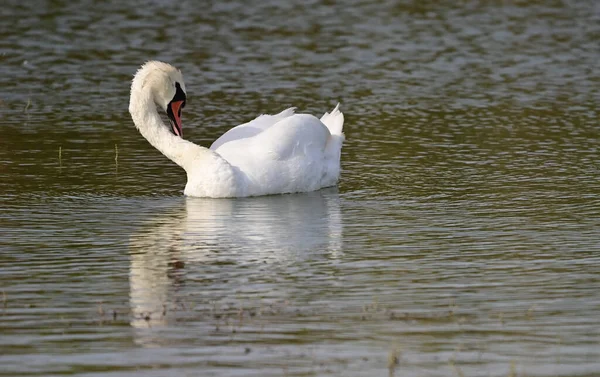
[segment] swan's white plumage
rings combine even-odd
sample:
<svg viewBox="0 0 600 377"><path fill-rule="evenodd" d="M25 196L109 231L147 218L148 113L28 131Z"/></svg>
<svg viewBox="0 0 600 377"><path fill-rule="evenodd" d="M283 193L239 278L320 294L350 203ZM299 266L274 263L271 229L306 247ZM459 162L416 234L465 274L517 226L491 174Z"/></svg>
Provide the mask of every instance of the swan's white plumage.
<svg viewBox="0 0 600 377"><path fill-rule="evenodd" d="M211 145L210 149L215 150L228 141L251 137L256 135L283 119L294 115L295 108L291 107L275 115L263 114L251 121L233 128L228 131L220 137Z"/></svg>
<svg viewBox="0 0 600 377"><path fill-rule="evenodd" d="M233 128L216 140L208 150L172 134L160 118L156 106L164 110L175 94L175 82L185 89L180 71L165 63L147 62L136 74L132 83L130 105L129 109L136 126L147 140L169 158L185 169L189 178L184 193L190 196L213 197L237 197L312 191L337 184L340 172L340 155L344 136L342 132L344 119L338 105L331 113L325 113L321 119L307 114L295 114L293 107L274 115L261 115L252 121Z"/></svg>

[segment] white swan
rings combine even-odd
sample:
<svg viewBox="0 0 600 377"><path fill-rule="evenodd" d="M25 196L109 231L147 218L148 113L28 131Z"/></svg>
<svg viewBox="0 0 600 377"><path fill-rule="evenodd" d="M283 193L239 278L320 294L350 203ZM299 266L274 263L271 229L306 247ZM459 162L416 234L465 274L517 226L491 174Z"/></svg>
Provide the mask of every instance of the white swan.
<svg viewBox="0 0 600 377"><path fill-rule="evenodd" d="M342 131L344 118L337 105L331 114L327 113L320 119L308 114L294 114L294 108L289 108L276 115L262 115L252 121L233 128L216 140L209 149L197 145L182 138L181 109L185 106L186 92L181 72L169 64L151 61L143 65L135 75L131 87L129 111L138 130L152 145L185 170L188 178L184 193L189 196L208 197L239 197L311 191L337 184L340 173L340 156L344 135ZM167 112L171 122L171 128L162 122L157 107Z"/></svg>

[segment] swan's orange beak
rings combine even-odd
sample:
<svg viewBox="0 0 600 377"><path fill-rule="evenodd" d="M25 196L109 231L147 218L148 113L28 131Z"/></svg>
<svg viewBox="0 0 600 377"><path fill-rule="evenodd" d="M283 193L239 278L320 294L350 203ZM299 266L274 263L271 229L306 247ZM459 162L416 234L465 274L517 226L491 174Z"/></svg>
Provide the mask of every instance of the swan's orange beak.
<svg viewBox="0 0 600 377"><path fill-rule="evenodd" d="M185 104L185 100L181 100L179 101L172 101L168 104L167 109L167 113L170 119L172 128L172 132L177 136L182 137L182 132L181 111Z"/></svg>

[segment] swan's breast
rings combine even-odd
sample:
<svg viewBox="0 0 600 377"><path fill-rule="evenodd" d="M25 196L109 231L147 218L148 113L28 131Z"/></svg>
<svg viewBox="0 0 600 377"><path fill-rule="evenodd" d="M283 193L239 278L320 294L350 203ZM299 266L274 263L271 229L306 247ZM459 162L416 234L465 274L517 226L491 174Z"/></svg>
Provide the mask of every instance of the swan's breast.
<svg viewBox="0 0 600 377"><path fill-rule="evenodd" d="M198 161L195 165L186 170L188 179L185 189L184 194L188 196L221 198L226 197L239 197L247 195L247 184L242 173L237 168L233 167L225 160L216 154L204 157L202 161Z"/></svg>

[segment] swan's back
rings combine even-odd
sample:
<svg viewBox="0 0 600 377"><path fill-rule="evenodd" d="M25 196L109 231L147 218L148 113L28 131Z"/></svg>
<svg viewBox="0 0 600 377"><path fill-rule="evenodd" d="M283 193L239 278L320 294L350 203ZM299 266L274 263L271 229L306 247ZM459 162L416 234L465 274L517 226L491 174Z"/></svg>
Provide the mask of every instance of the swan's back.
<svg viewBox="0 0 600 377"><path fill-rule="evenodd" d="M293 107L275 115L263 115L248 123L233 128L214 142L211 148L246 176L249 195L257 195L312 191L324 187L335 185L339 177L340 152L343 139L342 129L343 123L343 115L337 108L330 114L326 113L322 118L325 122L309 114L294 114Z"/></svg>
<svg viewBox="0 0 600 377"><path fill-rule="evenodd" d="M247 123L234 127L217 139L210 147L211 150L217 150L222 145L230 141L253 137L272 126L281 120L294 115L295 107L291 107L275 115L264 114Z"/></svg>

